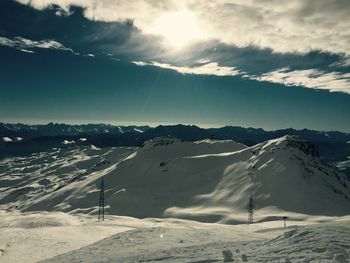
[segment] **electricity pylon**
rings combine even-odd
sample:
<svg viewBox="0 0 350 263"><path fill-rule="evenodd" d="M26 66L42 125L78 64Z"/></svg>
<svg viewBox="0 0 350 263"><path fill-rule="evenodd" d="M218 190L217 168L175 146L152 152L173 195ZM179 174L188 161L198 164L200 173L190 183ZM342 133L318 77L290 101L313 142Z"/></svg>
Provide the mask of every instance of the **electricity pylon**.
<svg viewBox="0 0 350 263"><path fill-rule="evenodd" d="M253 224L254 220L254 207L253 198L254 197L250 196L248 204L248 224Z"/></svg>
<svg viewBox="0 0 350 263"><path fill-rule="evenodd" d="M104 201L104 179L103 177L101 178L100 189L99 206L98 222L99 221L104 221L104 206L105 208Z"/></svg>

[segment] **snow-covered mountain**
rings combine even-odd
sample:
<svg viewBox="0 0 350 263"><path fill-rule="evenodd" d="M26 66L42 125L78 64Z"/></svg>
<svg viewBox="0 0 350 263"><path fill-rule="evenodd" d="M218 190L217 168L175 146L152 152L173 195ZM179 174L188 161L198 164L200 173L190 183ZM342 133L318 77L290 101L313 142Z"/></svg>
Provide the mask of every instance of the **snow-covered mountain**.
<svg viewBox="0 0 350 263"><path fill-rule="evenodd" d="M279 215L284 211L288 213L299 213L315 215L345 215L350 213L350 183L342 173L320 161L316 150L312 144L289 136L285 136L249 147L233 141L206 140L191 142L166 138L158 138L147 141L141 148L98 148L94 146L87 146L56 149L49 152L34 154L26 158L13 158L0 161L0 201L3 208L27 211L40 210L73 212L96 213L98 208L99 188L100 179L104 176L106 212L110 214L140 217L174 217L196 219L201 221L233 223L237 221L245 221L246 217L240 219L240 212L245 214L248 200L252 195L258 216L264 214L267 210L274 211Z"/></svg>
<svg viewBox="0 0 350 263"><path fill-rule="evenodd" d="M137 132L141 133L145 131L151 127L147 126L121 126L106 124L87 124L73 125L61 123L50 123L43 125L30 125L18 123L19 124L14 124L0 123L0 136L9 136L11 137L17 135L27 138L37 137L42 136L54 136L63 135L70 136L84 134L106 134L111 133L116 134L120 134L128 132Z"/></svg>
<svg viewBox="0 0 350 263"><path fill-rule="evenodd" d="M66 141L76 145L88 145L92 144L98 147L118 147L139 146L149 140L159 137L165 137L181 139L188 141L196 141L208 138L213 138L223 140L233 140L244 144L250 146L269 140L279 138L286 135L292 135L302 139L310 141L317 146L320 154L320 158L330 164L335 164L345 173L350 177L350 165L347 161L350 156L350 134L334 131L325 131L285 129L272 131L267 131L257 128L247 128L231 126L204 129L193 125L160 125L156 127L140 126L118 126L106 124L91 124L73 125L54 123L42 125L8 124L4 123L0 123L0 159L5 157L14 156L23 156L36 152L47 151L55 147L62 147L62 142ZM79 140L82 138L86 139L83 141Z"/></svg>

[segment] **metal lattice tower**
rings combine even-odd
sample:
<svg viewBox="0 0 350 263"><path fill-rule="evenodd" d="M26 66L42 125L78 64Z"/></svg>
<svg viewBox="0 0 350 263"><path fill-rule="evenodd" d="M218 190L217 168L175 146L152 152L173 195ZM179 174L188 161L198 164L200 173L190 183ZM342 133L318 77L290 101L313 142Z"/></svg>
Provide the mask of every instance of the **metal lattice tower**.
<svg viewBox="0 0 350 263"><path fill-rule="evenodd" d="M253 198L254 197L250 196L248 204L248 224L253 224L254 220L254 205Z"/></svg>
<svg viewBox="0 0 350 263"><path fill-rule="evenodd" d="M104 179L103 177L101 178L100 189L99 206L98 222L99 221L104 221L104 206L105 208L104 201Z"/></svg>

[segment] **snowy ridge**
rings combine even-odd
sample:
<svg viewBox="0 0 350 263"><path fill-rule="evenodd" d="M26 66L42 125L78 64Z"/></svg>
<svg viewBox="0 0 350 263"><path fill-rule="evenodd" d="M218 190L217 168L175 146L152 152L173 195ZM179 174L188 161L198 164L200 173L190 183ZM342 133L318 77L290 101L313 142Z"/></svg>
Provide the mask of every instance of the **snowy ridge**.
<svg viewBox="0 0 350 263"><path fill-rule="evenodd" d="M46 197L57 192L62 188L67 187L74 187L74 183L86 180L90 181L95 177L101 176L105 170L111 167L132 152L133 148L105 148L96 152L97 147L92 146L70 148L66 149L54 148L52 151L33 154L27 157L21 157L6 159L0 162L0 204L7 209L21 209L29 205L38 200L42 197ZM48 210L54 209L52 207Z"/></svg>
<svg viewBox="0 0 350 263"><path fill-rule="evenodd" d="M87 147L75 147L37 154L27 158L16 158L3 161L0 165L0 189L1 205L8 209L20 209L26 211L40 210L53 211L97 213L99 180L104 175L106 192L105 196L107 214L132 216L141 218L148 217L172 217L192 219L208 222L238 223L246 221L246 207L248 198L253 195L257 220L271 219L288 213L296 218L301 214L336 216L350 214L350 185L343 175L334 168L324 164L318 159L316 150L311 143L287 136L278 139L267 141L251 147L231 141L202 140L193 143L169 138L158 138L147 141L141 148L104 148L97 151Z"/></svg>
<svg viewBox="0 0 350 263"><path fill-rule="evenodd" d="M254 198L255 207L262 210L260 214L280 215L287 214L287 211L292 212L316 215L345 215L350 213L350 185L345 176L333 168L322 163L315 155L317 155L313 146L306 142L288 136L268 141L228 155L200 156L204 159L215 158L226 159L228 164L225 168L222 179L210 193L196 196L194 205L187 207L174 207L167 209L165 215L170 216L188 218L205 221L209 221L213 218L221 222L232 223L237 222L237 213L245 211L250 195ZM263 213L264 209L268 209L270 213Z"/></svg>

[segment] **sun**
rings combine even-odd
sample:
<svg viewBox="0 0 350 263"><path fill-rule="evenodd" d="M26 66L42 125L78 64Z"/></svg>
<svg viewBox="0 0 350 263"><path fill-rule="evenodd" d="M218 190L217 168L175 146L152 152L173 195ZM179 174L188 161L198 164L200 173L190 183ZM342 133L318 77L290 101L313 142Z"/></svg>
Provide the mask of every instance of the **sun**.
<svg viewBox="0 0 350 263"><path fill-rule="evenodd" d="M193 13L186 10L180 11L168 12L161 15L156 19L149 29L149 33L163 37L170 46L176 48L181 48L190 44L195 41L204 39L206 36L205 32L199 27L197 19Z"/></svg>

